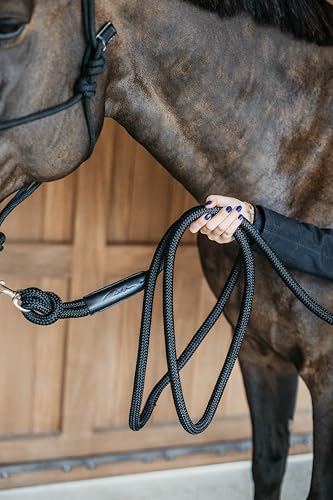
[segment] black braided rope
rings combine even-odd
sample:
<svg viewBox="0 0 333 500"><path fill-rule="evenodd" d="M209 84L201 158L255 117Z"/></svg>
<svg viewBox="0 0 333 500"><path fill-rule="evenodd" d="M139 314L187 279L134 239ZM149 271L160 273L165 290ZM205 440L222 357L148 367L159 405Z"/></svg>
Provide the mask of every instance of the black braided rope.
<svg viewBox="0 0 333 500"><path fill-rule="evenodd" d="M134 430L139 430L147 423L160 396L170 382L175 406L180 423L187 432L194 434L203 432L210 424L215 414L240 350L249 322L254 295L255 277L255 267L250 243L256 243L283 281L297 298L312 312L327 323L333 325L333 314L316 302L288 272L286 268L252 225L245 218L234 236L240 248L239 255L216 303L181 355L177 358L173 303L174 268L177 249L184 233L190 224L199 217L208 212L213 215L219 212L219 207L208 210L204 207L197 207L188 211L176 222L168 230L157 247L149 269L146 274L138 352L129 420L130 427ZM224 308L237 284L242 273L244 277L244 287L239 317L227 356L203 415L196 423L191 420L186 405L179 373L197 350L223 312ZM49 325L61 319L89 316L89 310L84 300L64 302L53 292L44 292L35 288L30 288L20 292L22 307L30 311L23 313L30 322L43 326ZM153 307L157 279L162 269L164 273L163 289L164 330L168 371L155 386L148 397L141 413L144 390L150 339Z"/></svg>
<svg viewBox="0 0 333 500"><path fill-rule="evenodd" d="M208 211L203 207L199 207L186 212L170 229L166 234L157 249L147 275L137 361L129 422L131 429L139 430L146 424L151 415L159 397L166 386L170 383L175 406L180 423L187 432L194 434L203 432L210 424L215 414L230 375L238 356L250 316L254 293L254 266L252 254L247 236L243 232L239 232L236 237L240 247L242 257L238 258L222 292L216 304L181 356L177 360L174 322L173 299L173 286L175 255L181 239L189 224ZM191 358L220 316L240 276L244 264L245 274L245 288L238 323L225 361L205 411L203 415L197 423L192 422L189 416L184 398L179 372ZM156 385L149 396L141 415L140 413L143 397L150 338L153 303L157 277L162 265L164 269L163 292L164 329L168 368L168 372ZM209 213L217 213L219 209L212 209Z"/></svg>
<svg viewBox="0 0 333 500"><path fill-rule="evenodd" d="M186 229L191 223L206 212L216 214L219 209L206 210L203 206L191 210L183 215L179 221L170 228L158 247L147 275L137 361L129 422L130 427L134 430L139 430L147 423L160 396L170 382L175 406L180 423L186 431L192 434L203 432L210 424L215 414L238 355L244 338L250 317L253 299L255 272L250 240L258 245L280 277L292 292L309 310L328 323L333 325L333 315L309 296L299 284L288 272L286 268L252 225L245 219L235 234L235 238L240 248L240 254L227 280L223 290L216 304L179 358L177 360L173 306L173 279L175 256L180 240ZM191 420L185 404L179 372L192 357L222 313L241 274L244 268L245 282L239 318L227 356L211 396L202 417L195 423ZM149 347L153 303L157 277L161 266L164 267L163 295L164 299L164 331L167 357L168 371L155 386L149 395L141 414Z"/></svg>

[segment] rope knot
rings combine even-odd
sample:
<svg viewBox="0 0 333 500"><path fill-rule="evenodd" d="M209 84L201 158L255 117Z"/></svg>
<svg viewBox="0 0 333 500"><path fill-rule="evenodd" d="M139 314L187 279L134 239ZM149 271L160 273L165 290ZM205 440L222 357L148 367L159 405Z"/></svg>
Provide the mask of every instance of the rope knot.
<svg viewBox="0 0 333 500"><path fill-rule="evenodd" d="M97 89L97 85L96 80L97 76L103 73L105 69L106 63L105 57L103 53L99 48L93 54L92 52L90 56L87 60L83 68L82 74L80 78L76 83L75 87L75 91L82 94L83 97L88 98L95 97Z"/></svg>
<svg viewBox="0 0 333 500"><path fill-rule="evenodd" d="M52 292L45 292L36 288L29 288L20 292L21 304L23 308L28 310L29 312L24 313L27 319L38 325L45 326L55 323L61 316L62 302L59 296Z"/></svg>
<svg viewBox="0 0 333 500"><path fill-rule="evenodd" d="M91 81L89 78L85 77L81 77L76 83L75 87L75 91L76 93L80 93L85 98L90 98L95 96L96 94L97 89L97 85L96 81Z"/></svg>

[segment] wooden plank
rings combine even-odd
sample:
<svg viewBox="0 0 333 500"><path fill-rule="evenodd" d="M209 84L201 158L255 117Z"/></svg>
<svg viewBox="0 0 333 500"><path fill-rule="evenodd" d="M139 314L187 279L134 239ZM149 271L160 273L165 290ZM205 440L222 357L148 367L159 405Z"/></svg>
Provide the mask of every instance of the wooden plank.
<svg viewBox="0 0 333 500"><path fill-rule="evenodd" d="M6 220L4 228L9 241L19 241L23 242L42 241L63 243L71 241L73 220L74 214L73 209L74 205L73 192L75 189L75 174L65 179L56 182L43 184L33 195L22 204L15 209L15 216L11 216ZM4 206L5 202L1 205Z"/></svg>
<svg viewBox="0 0 333 500"><path fill-rule="evenodd" d="M108 240L115 242L121 242L128 241L129 233L129 228L128 224L124 224L124 221L128 221L133 209L131 195L132 189L128 179L133 179L135 163L135 158L137 147L135 141L129 139L127 132L121 127L117 127L115 131L115 143L113 156L111 181L110 186L109 206L106 209L109 215L107 227L108 229Z"/></svg>
<svg viewBox="0 0 333 500"><path fill-rule="evenodd" d="M108 241L112 243L149 243L159 241L168 227L187 209L195 205L195 201L176 180L172 179L169 175L146 150L135 142L124 129L117 127L112 176L110 202L107 210L109 214L108 229ZM184 237L184 242L194 241L193 235L188 232Z"/></svg>
<svg viewBox="0 0 333 500"><path fill-rule="evenodd" d="M78 181L78 190L73 245L71 296L76 297L81 296L99 286L103 282L106 235L107 217L105 206L110 178L110 169L105 158L106 150L102 147L103 143L99 142L91 161L82 167ZM66 368L62 430L67 433L87 431L92 428L95 410L94 392L96 385L91 368L93 361L92 355L97 333L103 320L99 317L70 321L67 348ZM96 164L99 172L96 172Z"/></svg>
<svg viewBox="0 0 333 500"><path fill-rule="evenodd" d="M43 212L43 218L42 222L43 226L43 240L50 242L63 242L70 243L73 235L73 226L75 214L74 210L75 204L75 200L74 196L76 190L77 174L74 174L65 179L55 182L44 184L41 189L45 190L45 194Z"/></svg>
<svg viewBox="0 0 333 500"><path fill-rule="evenodd" d="M16 284L7 282L10 285L22 288L21 284L17 285L20 277L33 279L34 278L39 279L45 277L60 277L67 279L71 276L72 258L71 249L70 245L62 244L34 243L6 243L5 249L1 255L0 266L1 279L15 278ZM33 286L32 281L28 286Z"/></svg>
<svg viewBox="0 0 333 500"><path fill-rule="evenodd" d="M9 241L31 241L29 242L37 241L41 241L43 233L43 206L44 204L46 191L42 188L40 188L27 200L15 209L14 215L8 217L3 225L2 230L6 235ZM7 200L0 205L2 209L8 200Z"/></svg>
<svg viewBox="0 0 333 500"><path fill-rule="evenodd" d="M0 313L2 320L0 334L1 343L4 347L0 352L0 435L2 439L16 439L18 435L39 433L58 432L60 428L60 421L62 402L62 385L64 358L64 340L66 324L62 322L47 328L37 327L28 322L9 302L3 299L0 303ZM44 279L34 282L37 286L55 291L65 298L67 294L67 285L65 281L53 278ZM29 284L24 280L20 282L24 287Z"/></svg>
<svg viewBox="0 0 333 500"><path fill-rule="evenodd" d="M132 274L141 271L147 270L150 264L156 249L156 244L133 244L129 245L118 244L114 245L110 245L105 248L106 258L106 263L104 271L106 275L109 279L120 279L128 274ZM189 244L179 246L179 251L182 252L183 260L189 260L194 264L198 258L198 250L196 246L197 245ZM200 270L196 269L191 271L193 275L202 278L203 274L201 268Z"/></svg>

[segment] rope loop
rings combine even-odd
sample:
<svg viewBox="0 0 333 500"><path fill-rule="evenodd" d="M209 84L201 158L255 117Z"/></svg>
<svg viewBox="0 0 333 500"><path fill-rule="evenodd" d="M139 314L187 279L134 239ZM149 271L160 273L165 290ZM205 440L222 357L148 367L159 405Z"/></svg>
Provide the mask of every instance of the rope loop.
<svg viewBox="0 0 333 500"><path fill-rule="evenodd" d="M25 317L34 323L43 326L47 326L53 324L61 317L62 309L62 302L59 296L52 292L46 292L36 288L29 288L20 292L21 300L21 306L29 311L24 313Z"/></svg>
<svg viewBox="0 0 333 500"><path fill-rule="evenodd" d="M90 77L96 77L104 72L106 64L105 56L102 52L100 55L95 54L94 57L90 58L87 63L85 74Z"/></svg>

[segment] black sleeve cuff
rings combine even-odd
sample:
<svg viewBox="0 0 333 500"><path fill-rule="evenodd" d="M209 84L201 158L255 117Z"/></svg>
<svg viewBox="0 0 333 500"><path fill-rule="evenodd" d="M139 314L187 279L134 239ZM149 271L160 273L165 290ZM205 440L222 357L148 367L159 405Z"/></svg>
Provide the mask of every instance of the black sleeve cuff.
<svg viewBox="0 0 333 500"><path fill-rule="evenodd" d="M263 210L261 206L257 205L258 206L254 205L253 204L255 213L254 214L254 219L253 226L261 233L263 230L265 223L265 215Z"/></svg>
<svg viewBox="0 0 333 500"><path fill-rule="evenodd" d="M254 218L253 227L261 234L263 230L265 225L265 215L264 211L260 205L253 205L254 209ZM255 252L261 253L261 251L259 247L253 242L252 242L250 246L252 250L257 251Z"/></svg>

